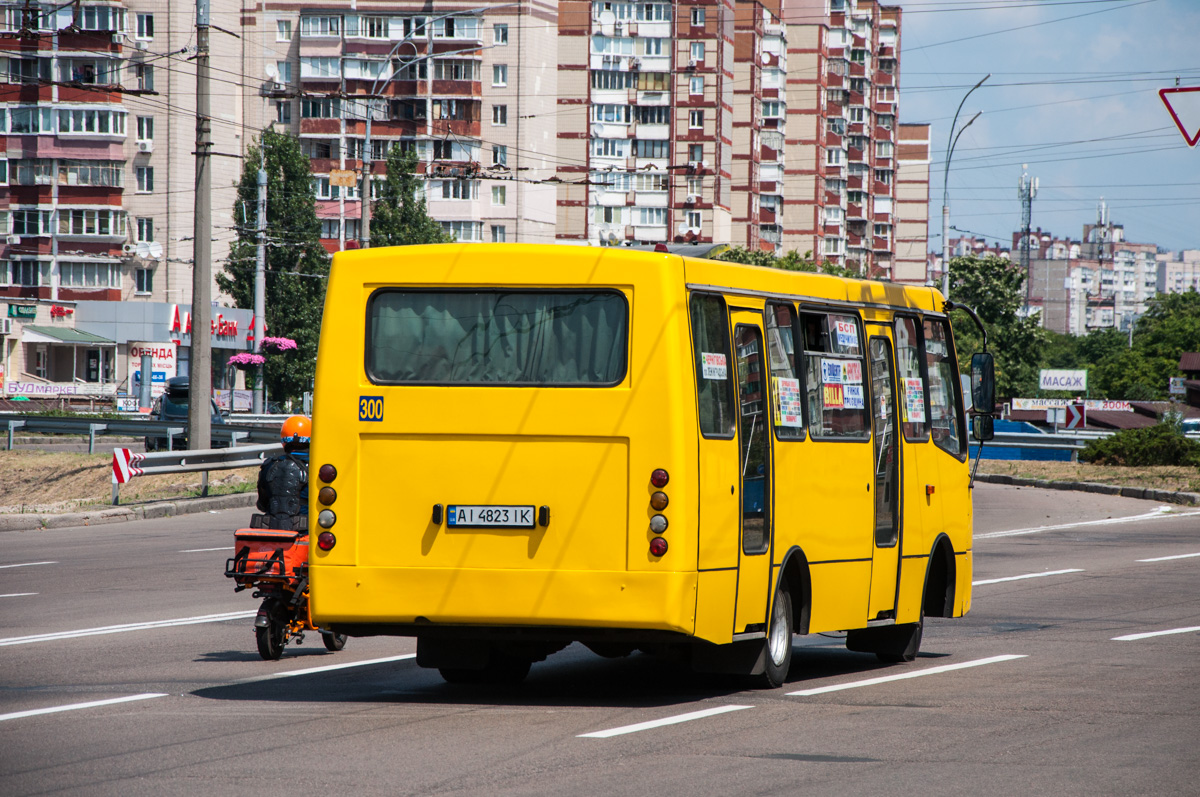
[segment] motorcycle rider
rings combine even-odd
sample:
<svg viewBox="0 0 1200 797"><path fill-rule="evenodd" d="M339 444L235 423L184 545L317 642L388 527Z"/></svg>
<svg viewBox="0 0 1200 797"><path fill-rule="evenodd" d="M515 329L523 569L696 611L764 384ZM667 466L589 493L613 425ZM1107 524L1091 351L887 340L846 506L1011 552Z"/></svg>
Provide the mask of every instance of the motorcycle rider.
<svg viewBox="0 0 1200 797"><path fill-rule="evenodd" d="M281 429L281 438L284 448L284 453L265 460L260 469L257 487L258 491L257 508L265 514L264 520L267 528L298 531L307 531L309 445L311 440L312 424L306 416L294 415L286 420Z"/></svg>

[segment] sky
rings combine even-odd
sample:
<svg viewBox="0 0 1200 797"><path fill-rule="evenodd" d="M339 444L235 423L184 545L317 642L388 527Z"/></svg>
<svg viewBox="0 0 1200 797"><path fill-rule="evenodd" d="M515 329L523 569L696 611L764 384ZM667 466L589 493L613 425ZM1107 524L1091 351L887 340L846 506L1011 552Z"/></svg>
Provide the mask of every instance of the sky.
<svg viewBox="0 0 1200 797"><path fill-rule="evenodd" d="M1157 244L1167 250L1200 249L1200 145L1191 150L1158 95L1159 88L1200 86L1200 0L895 0L903 10L900 67L900 122L931 122L929 249L941 252L943 174L951 122L963 97L982 77L991 76L964 101L957 129L981 112L958 140L950 163L949 186L951 239L968 233L1010 246L1012 233L1021 227L1021 207L1017 186L1025 163L1040 185L1033 203L1031 227L1079 240L1085 223L1095 223L1100 198L1108 202L1110 221L1124 226L1126 241Z"/></svg>

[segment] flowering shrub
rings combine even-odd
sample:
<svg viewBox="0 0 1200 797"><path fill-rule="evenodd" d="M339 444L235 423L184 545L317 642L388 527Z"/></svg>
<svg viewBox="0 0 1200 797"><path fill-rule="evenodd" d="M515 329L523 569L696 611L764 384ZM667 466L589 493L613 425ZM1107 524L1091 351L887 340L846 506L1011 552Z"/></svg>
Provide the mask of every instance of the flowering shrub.
<svg viewBox="0 0 1200 797"><path fill-rule="evenodd" d="M280 351L295 350L297 347L295 340L289 338L264 336L262 343L263 348L275 351Z"/></svg>
<svg viewBox="0 0 1200 797"><path fill-rule="evenodd" d="M229 358L228 363L242 369L260 366L265 363L265 358L261 355L247 352L243 352L234 355Z"/></svg>

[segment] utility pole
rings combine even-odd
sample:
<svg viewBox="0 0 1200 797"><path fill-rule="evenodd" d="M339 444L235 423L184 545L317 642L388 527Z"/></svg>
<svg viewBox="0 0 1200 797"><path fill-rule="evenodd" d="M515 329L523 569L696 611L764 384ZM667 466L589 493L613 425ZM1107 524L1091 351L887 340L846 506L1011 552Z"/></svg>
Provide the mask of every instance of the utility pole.
<svg viewBox="0 0 1200 797"><path fill-rule="evenodd" d="M1026 275L1027 294L1026 299L1026 317L1032 312L1031 298L1032 294L1032 278L1030 256L1030 244L1032 200L1036 197L1038 186L1037 178L1030 179L1027 172L1023 172L1018 185L1018 196L1022 204L1022 240L1020 252L1021 266ZM1045 297L1043 297L1043 326L1045 326ZM1027 163L1022 167L1027 170Z"/></svg>
<svg viewBox="0 0 1200 797"><path fill-rule="evenodd" d="M189 366L189 388L188 431L189 447L193 449L211 448L210 404L211 390L211 153L212 145L209 66L210 0L196 0L197 57L194 244L193 269L191 350Z"/></svg>
<svg viewBox="0 0 1200 797"><path fill-rule="evenodd" d="M265 272L267 209L267 174L265 170L265 141L261 141L263 163L257 175L257 238L254 295L254 353L261 354L262 342L265 331ZM265 366L258 365L251 410L255 415L264 413L265 377Z"/></svg>

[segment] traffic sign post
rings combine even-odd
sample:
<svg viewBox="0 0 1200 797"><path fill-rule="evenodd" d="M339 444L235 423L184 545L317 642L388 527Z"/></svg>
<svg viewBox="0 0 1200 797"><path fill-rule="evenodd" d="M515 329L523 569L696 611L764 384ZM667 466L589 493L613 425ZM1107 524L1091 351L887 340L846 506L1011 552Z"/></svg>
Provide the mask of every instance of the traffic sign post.
<svg viewBox="0 0 1200 797"><path fill-rule="evenodd" d="M1179 87L1158 90L1159 95L1189 147L1195 147L1200 140L1200 87Z"/></svg>

